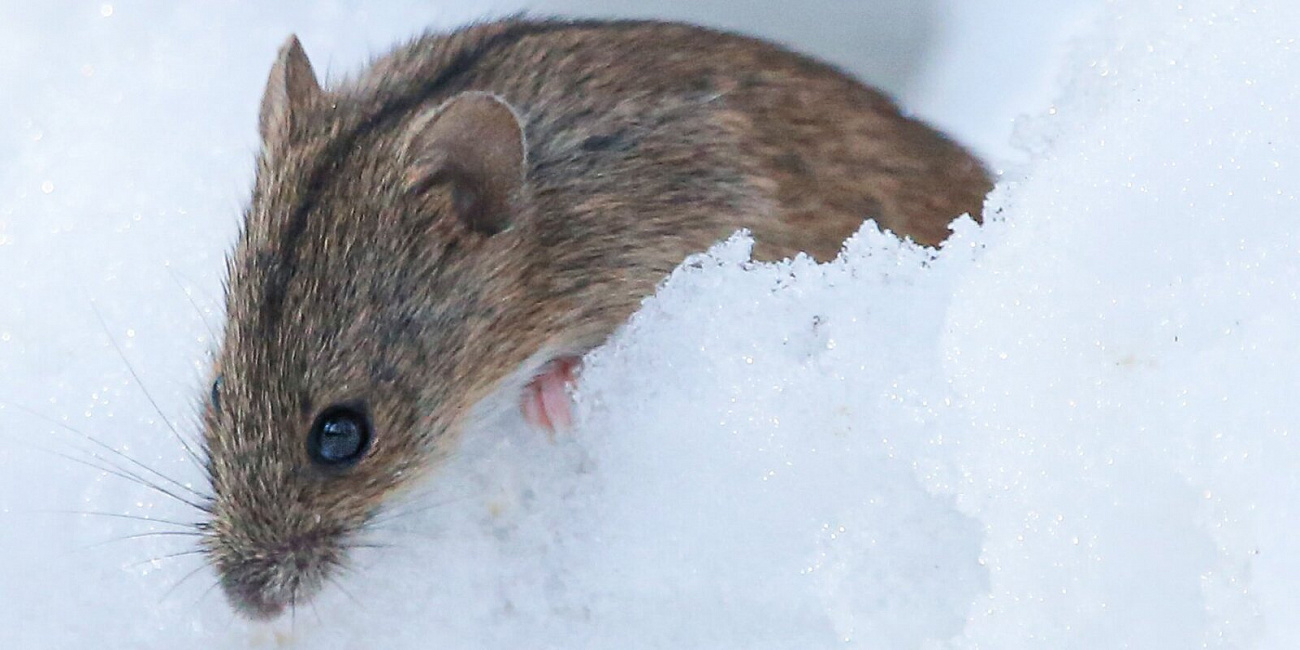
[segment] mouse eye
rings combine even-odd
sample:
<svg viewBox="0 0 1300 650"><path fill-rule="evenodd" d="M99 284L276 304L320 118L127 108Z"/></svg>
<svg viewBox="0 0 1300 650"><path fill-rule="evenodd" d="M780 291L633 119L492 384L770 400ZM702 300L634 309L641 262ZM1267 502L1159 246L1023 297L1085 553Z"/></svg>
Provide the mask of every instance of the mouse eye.
<svg viewBox="0 0 1300 650"><path fill-rule="evenodd" d="M309 434L307 442L307 451L312 461L318 465L330 468L343 468L355 464L368 449L371 439L371 430L369 420L363 412L351 406L336 405L326 409L317 418Z"/></svg>
<svg viewBox="0 0 1300 650"><path fill-rule="evenodd" d="M221 406L220 396L223 380L221 376L218 376L214 381L211 388L210 396L210 400L212 407L216 412L220 412Z"/></svg>

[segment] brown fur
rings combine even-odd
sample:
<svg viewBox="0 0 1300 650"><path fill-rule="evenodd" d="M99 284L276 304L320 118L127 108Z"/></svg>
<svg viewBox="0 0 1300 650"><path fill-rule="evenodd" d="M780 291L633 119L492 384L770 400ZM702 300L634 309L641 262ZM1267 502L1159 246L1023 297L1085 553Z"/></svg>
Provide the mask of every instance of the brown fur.
<svg viewBox="0 0 1300 650"><path fill-rule="evenodd" d="M430 472L449 451L470 410L537 355L575 354L600 344L678 262L745 226L755 232L757 256L769 260L805 251L827 260L866 217L927 245L942 241L953 216L978 213L991 181L978 161L935 131L901 116L888 99L830 67L757 40L676 24L648 22L537 22L514 19L421 38L377 61L359 79L322 91L295 39L283 49L269 81L260 122L265 145L243 236L229 262L227 330L217 364L221 407L207 409L205 434L214 497L205 546L234 605L249 616L270 616L315 592L334 567L346 560L348 544L393 493ZM317 412L335 403L359 404L372 418L375 434L371 450L356 466L338 473L315 467L306 455L304 440Z"/></svg>

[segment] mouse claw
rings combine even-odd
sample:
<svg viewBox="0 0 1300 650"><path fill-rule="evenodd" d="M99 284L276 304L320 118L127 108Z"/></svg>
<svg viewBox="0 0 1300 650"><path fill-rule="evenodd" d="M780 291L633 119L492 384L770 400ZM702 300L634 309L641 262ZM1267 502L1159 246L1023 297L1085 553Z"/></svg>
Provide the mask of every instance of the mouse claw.
<svg viewBox="0 0 1300 650"><path fill-rule="evenodd" d="M577 370L581 361L576 357L564 357L552 361L542 368L542 372L527 385L521 398L521 410L526 421L532 425L545 431L553 438L555 433L570 430L573 424L572 404L566 387L575 381Z"/></svg>

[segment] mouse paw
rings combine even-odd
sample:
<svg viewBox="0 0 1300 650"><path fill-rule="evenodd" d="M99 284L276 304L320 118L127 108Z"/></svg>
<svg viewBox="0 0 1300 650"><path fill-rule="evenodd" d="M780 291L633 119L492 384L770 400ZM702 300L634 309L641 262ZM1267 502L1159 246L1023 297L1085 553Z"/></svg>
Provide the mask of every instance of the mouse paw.
<svg viewBox="0 0 1300 650"><path fill-rule="evenodd" d="M570 429L573 423L571 400L566 389L575 379L580 363L579 357L563 357L553 360L543 367L542 372L525 387L521 400L521 410L527 422L551 434Z"/></svg>

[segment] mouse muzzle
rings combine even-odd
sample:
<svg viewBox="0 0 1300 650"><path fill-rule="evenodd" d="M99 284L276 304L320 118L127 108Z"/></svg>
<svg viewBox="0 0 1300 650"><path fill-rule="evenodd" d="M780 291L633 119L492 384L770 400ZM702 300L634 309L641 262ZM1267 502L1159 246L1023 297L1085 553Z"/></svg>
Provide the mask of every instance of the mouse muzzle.
<svg viewBox="0 0 1300 650"><path fill-rule="evenodd" d="M271 620L301 602L307 602L319 591L330 575L343 561L338 533L318 533L300 535L284 541L258 544L245 540L235 543L215 537L209 540L208 551L212 564L218 572L221 586L229 602L239 613L253 620Z"/></svg>

